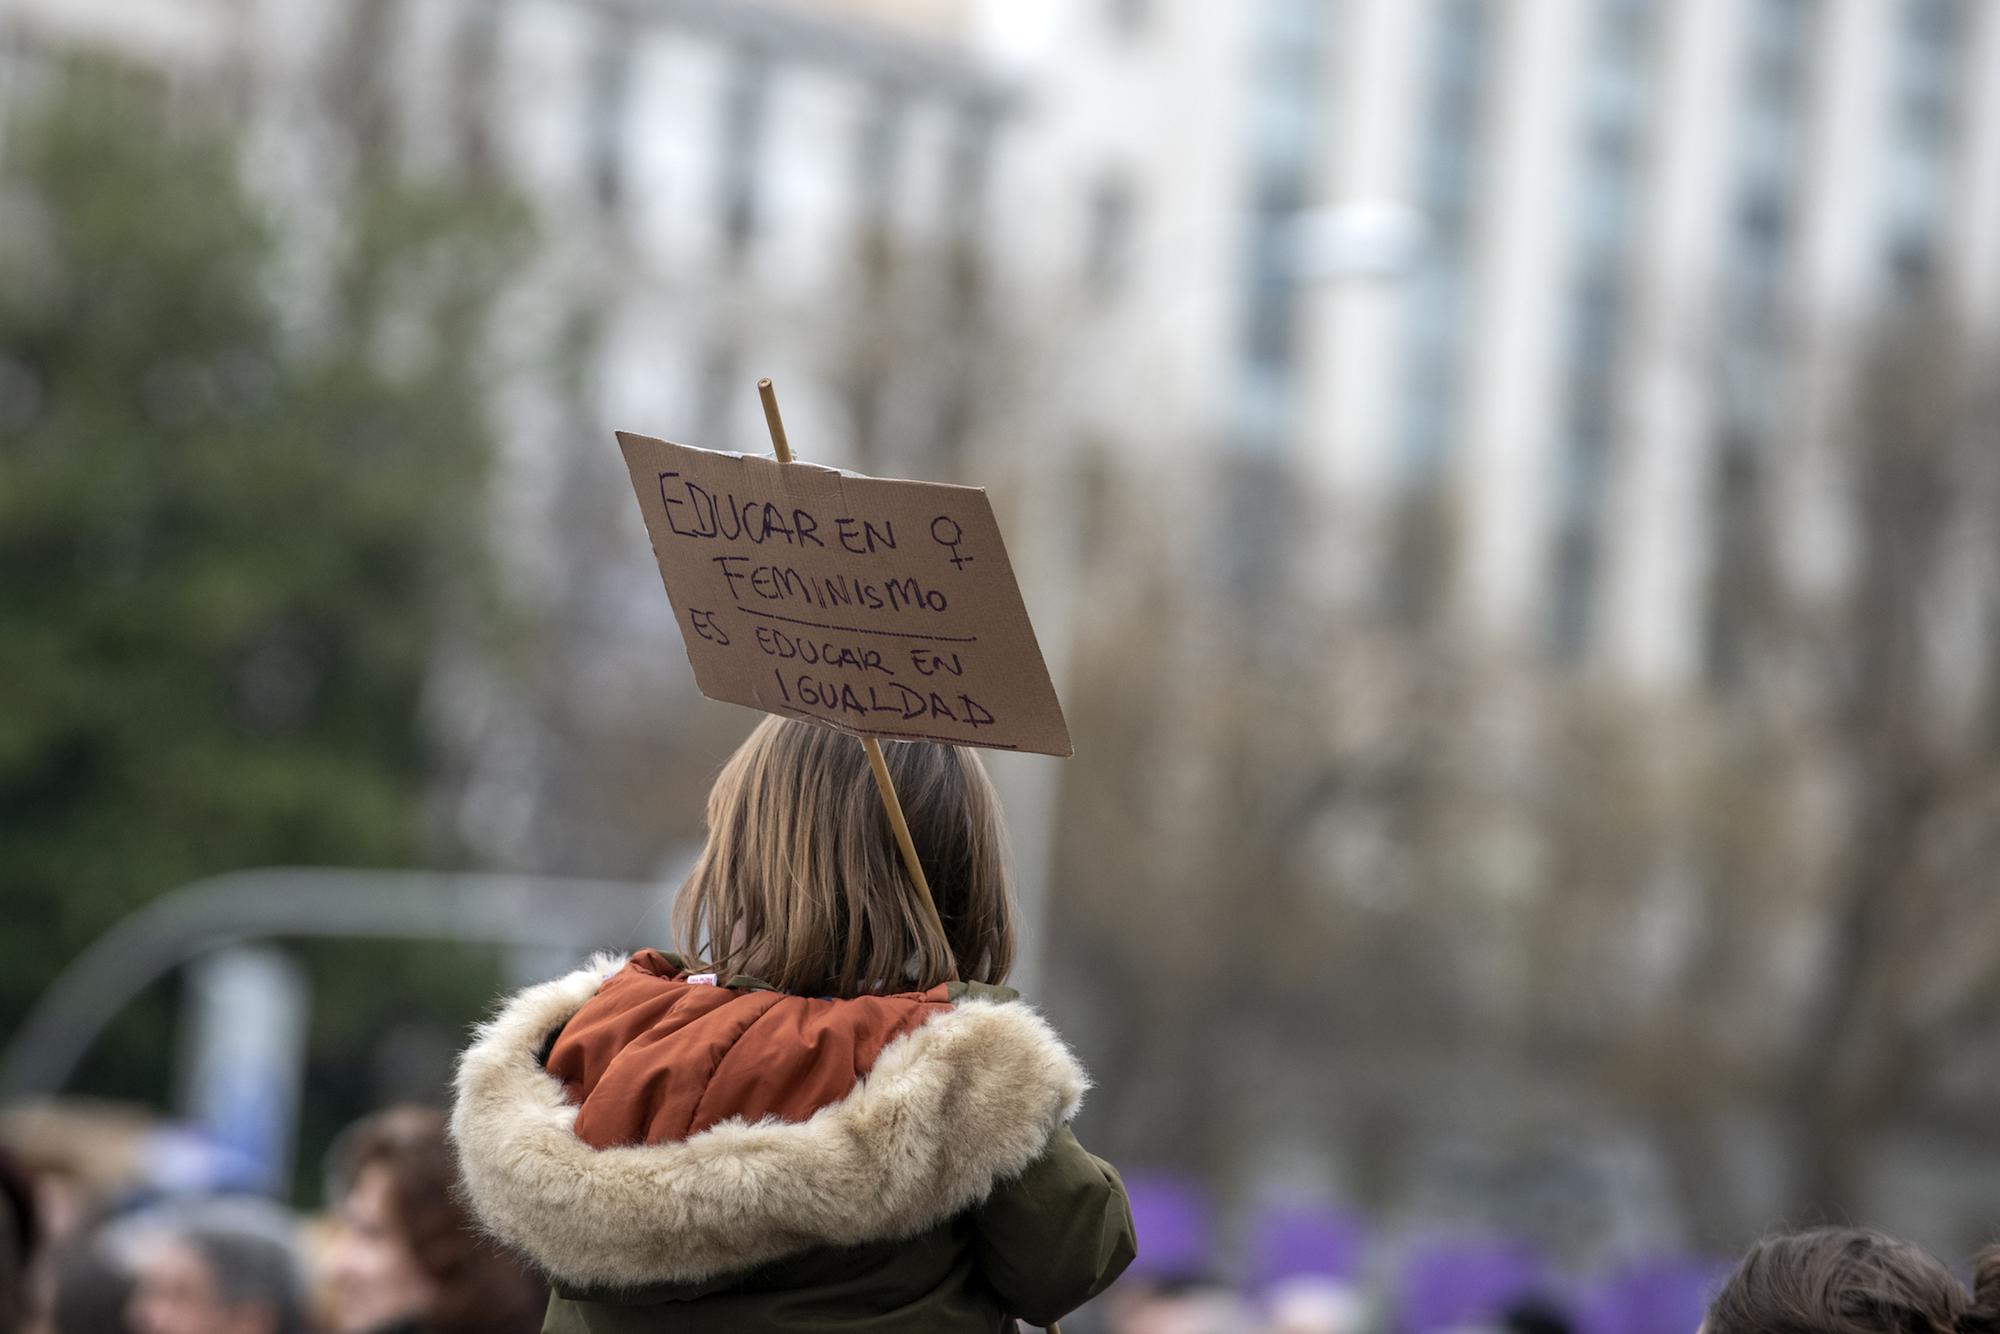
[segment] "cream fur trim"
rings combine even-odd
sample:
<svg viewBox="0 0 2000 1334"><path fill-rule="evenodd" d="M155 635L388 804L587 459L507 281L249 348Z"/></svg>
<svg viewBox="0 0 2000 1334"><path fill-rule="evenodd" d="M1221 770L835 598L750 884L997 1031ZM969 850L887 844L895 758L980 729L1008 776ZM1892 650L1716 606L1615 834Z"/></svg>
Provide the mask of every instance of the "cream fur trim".
<svg viewBox="0 0 2000 1334"><path fill-rule="evenodd" d="M1020 1173L1042 1152L1055 1129L1075 1114L1088 1084L1082 1069L1048 1024L1024 1003L965 1000L889 1044L852 1093L801 1123L727 1121L682 1141L597 1150L573 1134L576 1109L536 1059L550 1032L584 1005L621 961L601 957L580 971L519 993L480 1029L459 1062L451 1127L469 1200L486 1228L571 1285L623 1287L698 1280L748 1268L817 1246L855 1244L913 1235L983 1200L997 1182Z"/></svg>

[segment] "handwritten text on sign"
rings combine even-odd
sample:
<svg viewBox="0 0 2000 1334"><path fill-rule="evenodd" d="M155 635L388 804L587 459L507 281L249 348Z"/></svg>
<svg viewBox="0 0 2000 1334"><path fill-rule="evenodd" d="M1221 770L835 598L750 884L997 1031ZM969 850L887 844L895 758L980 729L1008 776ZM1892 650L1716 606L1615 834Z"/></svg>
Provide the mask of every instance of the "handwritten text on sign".
<svg viewBox="0 0 2000 1334"><path fill-rule="evenodd" d="M711 698L825 723L857 734L1069 755L1069 735L985 492L976 488L866 477L807 464L702 450L621 431L618 436L700 691Z"/></svg>

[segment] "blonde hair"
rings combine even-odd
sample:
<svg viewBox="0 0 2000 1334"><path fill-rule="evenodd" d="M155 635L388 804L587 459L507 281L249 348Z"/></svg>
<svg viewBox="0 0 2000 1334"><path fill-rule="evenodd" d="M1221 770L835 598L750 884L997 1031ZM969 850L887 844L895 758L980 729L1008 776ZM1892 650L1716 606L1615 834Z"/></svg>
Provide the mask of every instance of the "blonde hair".
<svg viewBox="0 0 2000 1334"><path fill-rule="evenodd" d="M725 765L708 797L706 847L678 897L673 918L681 949L717 972L752 976L793 994L847 997L875 992L928 989L956 975L964 980L1000 983L1016 952L1013 904L1004 862L1005 836L997 796L978 757L963 748L919 742L883 742L885 757L945 931L940 940L903 865L860 740L824 727L772 716L765 719Z"/></svg>

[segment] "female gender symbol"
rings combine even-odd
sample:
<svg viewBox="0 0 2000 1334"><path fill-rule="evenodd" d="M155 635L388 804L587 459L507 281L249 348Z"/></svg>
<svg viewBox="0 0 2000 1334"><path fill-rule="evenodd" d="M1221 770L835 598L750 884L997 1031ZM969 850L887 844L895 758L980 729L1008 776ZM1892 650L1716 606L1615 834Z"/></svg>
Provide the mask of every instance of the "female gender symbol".
<svg viewBox="0 0 2000 1334"><path fill-rule="evenodd" d="M934 541L951 549L952 554L950 560L954 567L960 569L975 557L961 555L958 549L964 538L963 530L959 524L948 515L939 515L931 523L931 534ZM950 536L945 536L941 530L941 525L948 529Z"/></svg>

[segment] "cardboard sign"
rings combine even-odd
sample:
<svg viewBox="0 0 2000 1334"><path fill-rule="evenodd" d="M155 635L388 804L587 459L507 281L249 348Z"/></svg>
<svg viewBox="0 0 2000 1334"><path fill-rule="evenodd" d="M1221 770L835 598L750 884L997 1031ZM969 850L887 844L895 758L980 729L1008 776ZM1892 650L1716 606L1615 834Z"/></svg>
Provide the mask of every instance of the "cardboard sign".
<svg viewBox="0 0 2000 1334"><path fill-rule="evenodd" d="M1069 734L985 492L977 488L860 476L806 463L710 451L620 431L618 437L700 691L709 698L822 723L857 735L1070 755Z"/></svg>

